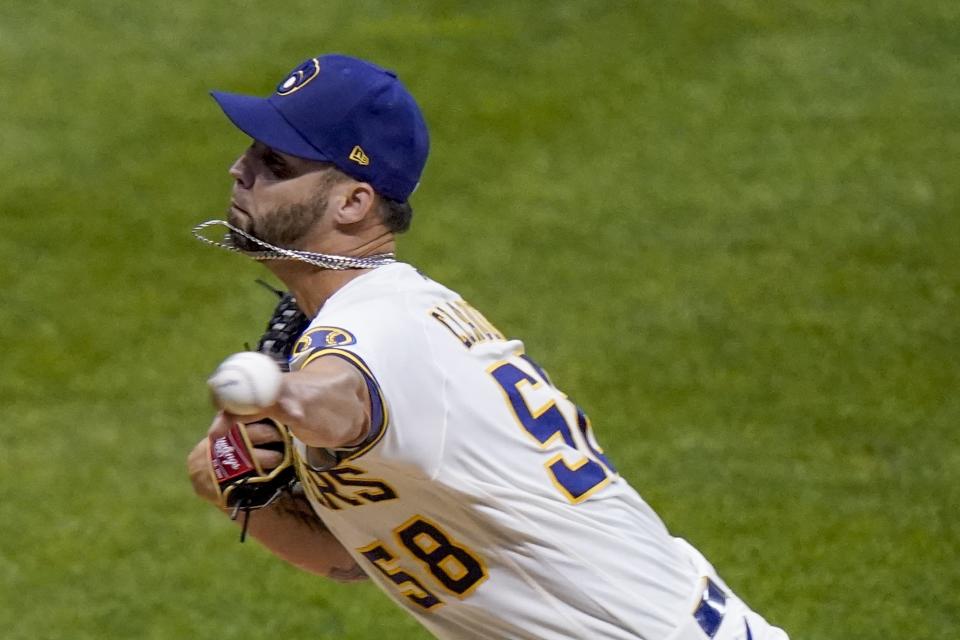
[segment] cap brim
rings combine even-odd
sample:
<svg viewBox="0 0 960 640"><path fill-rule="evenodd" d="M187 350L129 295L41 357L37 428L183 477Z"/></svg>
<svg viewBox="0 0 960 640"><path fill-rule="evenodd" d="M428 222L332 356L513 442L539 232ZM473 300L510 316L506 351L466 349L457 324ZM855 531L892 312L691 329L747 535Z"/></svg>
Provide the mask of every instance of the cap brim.
<svg viewBox="0 0 960 640"><path fill-rule="evenodd" d="M211 95L234 125L252 138L278 151L294 156L312 160L323 161L330 160L325 155L305 140L300 134L267 99L263 98L215 91L211 91Z"/></svg>

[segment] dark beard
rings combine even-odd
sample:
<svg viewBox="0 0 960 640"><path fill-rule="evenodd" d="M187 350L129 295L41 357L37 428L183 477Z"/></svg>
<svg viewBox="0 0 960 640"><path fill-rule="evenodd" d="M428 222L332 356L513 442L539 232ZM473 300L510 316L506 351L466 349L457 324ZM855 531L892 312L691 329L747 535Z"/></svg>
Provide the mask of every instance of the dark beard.
<svg viewBox="0 0 960 640"><path fill-rule="evenodd" d="M250 216L238 217L232 209L228 215L228 222L249 234L269 244L288 249L299 249L298 244L306 235L316 222L320 220L327 205L326 194L319 194L310 200L281 207L256 218ZM232 245L244 251L261 251L267 248L231 230L228 234Z"/></svg>

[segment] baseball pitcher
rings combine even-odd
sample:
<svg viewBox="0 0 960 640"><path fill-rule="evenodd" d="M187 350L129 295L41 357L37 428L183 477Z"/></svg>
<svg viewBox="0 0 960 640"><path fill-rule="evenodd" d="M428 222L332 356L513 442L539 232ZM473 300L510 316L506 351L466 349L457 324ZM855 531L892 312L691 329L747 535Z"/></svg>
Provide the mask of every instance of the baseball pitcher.
<svg viewBox="0 0 960 640"><path fill-rule="evenodd" d="M395 237L410 227L410 202L428 155L428 130L420 109L394 73L353 57L325 55L305 61L281 80L272 96L262 98L215 92L213 96L231 121L253 139L230 170L234 184L227 220L203 223L196 233L206 241L262 261L288 288L258 348L272 357L227 360L209 382L221 411L188 460L195 491L243 523L244 531L291 564L336 580L370 579L439 639L783 640L788 636L743 603L696 548L673 536L604 452L584 411L558 387L521 341L509 338L461 296L395 258ZM223 238L208 237L215 225L226 228Z"/></svg>

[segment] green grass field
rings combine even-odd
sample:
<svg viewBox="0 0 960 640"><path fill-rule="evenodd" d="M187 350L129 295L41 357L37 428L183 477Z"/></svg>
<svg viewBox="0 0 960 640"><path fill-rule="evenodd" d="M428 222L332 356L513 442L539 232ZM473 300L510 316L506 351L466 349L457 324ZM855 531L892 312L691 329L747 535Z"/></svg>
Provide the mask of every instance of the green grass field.
<svg viewBox="0 0 960 640"><path fill-rule="evenodd" d="M422 639L428 636L370 584L339 586L286 567L254 544L239 545L235 527L192 496L183 461L212 416L203 380L222 357L255 340L273 303L253 279L265 273L259 266L194 242L189 227L224 211L231 184L226 169L246 143L206 94L212 88L266 94L297 62L320 52L343 51L395 67L424 107L434 140L411 232L400 245L404 258L460 292L508 334L521 337L557 382L587 410L612 460L672 528L703 550L742 597L797 639L917 640L960 637L960 212L960 5L952 0L763 2L756 0L645 2L285 2L9 0L0 4L0 251L3 441L0 451L0 637L8 640L237 638Z"/></svg>

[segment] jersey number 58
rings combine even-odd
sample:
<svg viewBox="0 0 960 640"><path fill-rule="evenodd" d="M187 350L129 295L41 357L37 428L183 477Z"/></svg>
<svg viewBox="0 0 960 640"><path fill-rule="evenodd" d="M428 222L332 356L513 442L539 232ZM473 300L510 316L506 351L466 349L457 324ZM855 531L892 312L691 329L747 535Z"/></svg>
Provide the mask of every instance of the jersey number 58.
<svg viewBox="0 0 960 640"><path fill-rule="evenodd" d="M581 410L570 402L567 396L553 386L545 372L534 361L524 354L519 354L510 360L496 363L487 370L502 389L513 414L526 432L545 450L560 440L569 448L550 457L544 464L550 479L560 492L573 504L581 502L606 485L616 472L593 437L589 420ZM531 395L541 389L546 390L537 396L548 398L539 406L531 406L528 401ZM566 416L560 408L562 404L566 410Z"/></svg>

